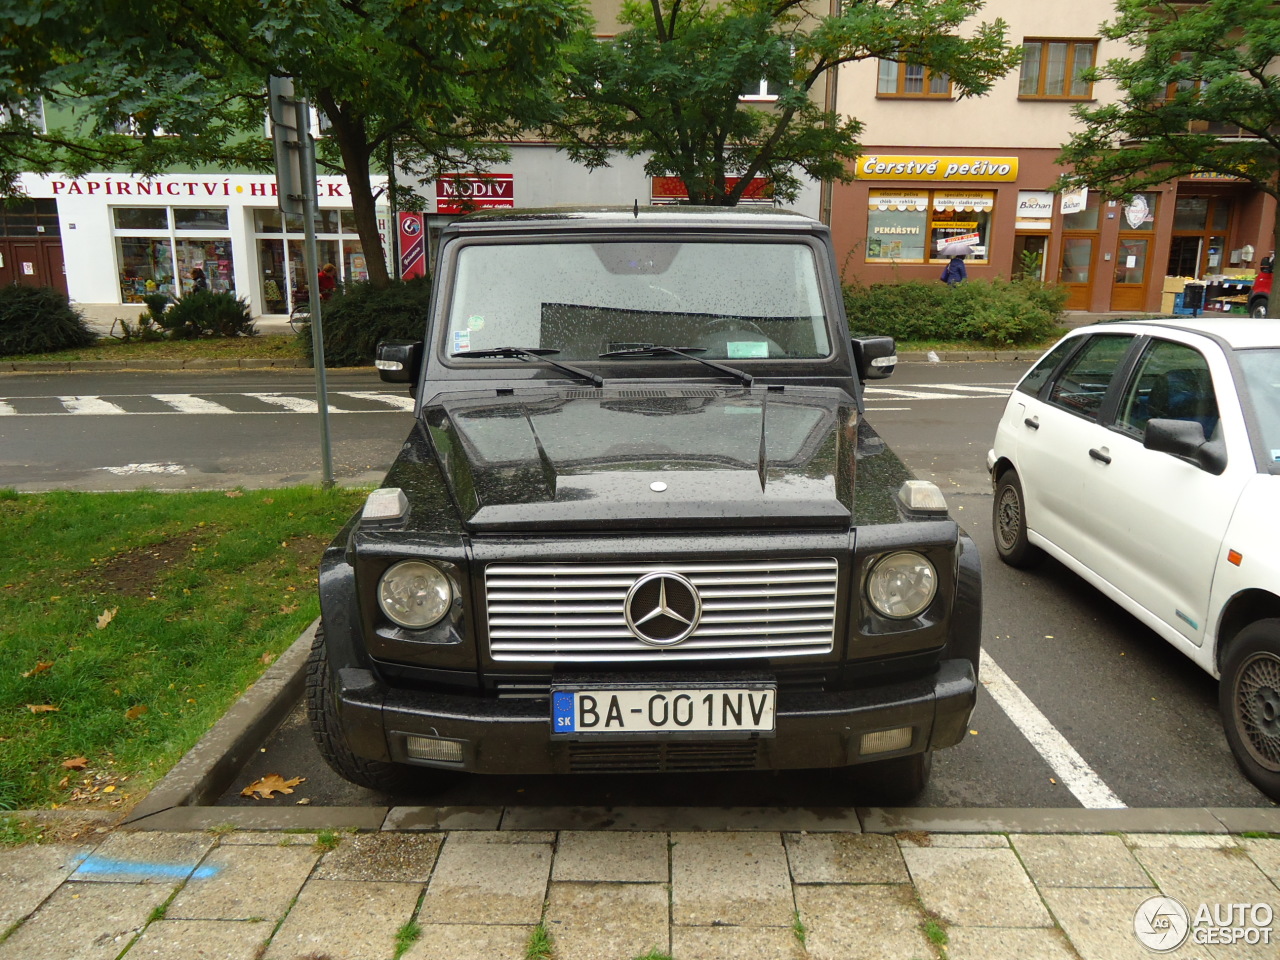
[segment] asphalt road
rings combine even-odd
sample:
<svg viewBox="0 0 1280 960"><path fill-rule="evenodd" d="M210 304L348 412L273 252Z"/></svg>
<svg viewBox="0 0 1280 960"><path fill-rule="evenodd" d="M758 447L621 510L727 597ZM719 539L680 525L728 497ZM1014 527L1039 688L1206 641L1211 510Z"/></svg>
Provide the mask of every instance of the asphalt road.
<svg viewBox="0 0 1280 960"><path fill-rule="evenodd" d="M14 374L0 377L0 485L28 492L55 488L80 490L254 488L321 482L322 470L320 419L316 412L314 372L310 370L280 370L263 372ZM405 389L382 383L371 370L328 372L332 469L337 483L357 485L379 483L409 429L411 402Z"/></svg>
<svg viewBox="0 0 1280 960"><path fill-rule="evenodd" d="M1032 572L1012 571L996 559L989 528L991 499L984 461L1004 399L1027 365L1016 363L905 364L868 392L868 418L918 476L936 481L983 553L986 612L984 685L966 743L936 756L932 781L919 803L943 807L1202 806L1272 806L1236 769L1217 719L1215 682L1127 614L1051 559ZM252 374L77 374L0 376L0 485L26 490L266 486L319 480L319 428L305 401L314 394L311 372ZM442 779L426 774L420 794L390 798L405 803L595 805L844 806L860 800L856 782L822 771L781 775ZM404 395L364 372L330 374L334 459L338 482L377 483L410 425ZM269 739L220 803L261 804L237 795L240 788L267 772L307 778L297 794L274 804L306 798L316 805L380 803L389 799L347 784L330 773L314 751L300 709Z"/></svg>

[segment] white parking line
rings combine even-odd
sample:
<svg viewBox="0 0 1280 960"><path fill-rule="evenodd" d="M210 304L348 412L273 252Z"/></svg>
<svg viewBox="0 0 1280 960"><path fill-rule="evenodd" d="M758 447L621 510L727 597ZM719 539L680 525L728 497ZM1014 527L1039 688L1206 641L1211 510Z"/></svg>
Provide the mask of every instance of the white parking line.
<svg viewBox="0 0 1280 960"><path fill-rule="evenodd" d="M982 683L1024 736L1055 772L1060 780L1087 809L1111 809L1128 807L1107 786L1063 736L984 650L980 653Z"/></svg>

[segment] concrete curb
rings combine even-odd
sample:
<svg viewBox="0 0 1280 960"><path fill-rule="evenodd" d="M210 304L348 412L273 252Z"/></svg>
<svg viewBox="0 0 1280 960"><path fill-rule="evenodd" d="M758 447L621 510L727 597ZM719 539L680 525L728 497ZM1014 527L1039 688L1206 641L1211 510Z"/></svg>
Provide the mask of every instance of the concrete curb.
<svg viewBox="0 0 1280 960"><path fill-rule="evenodd" d="M302 694L305 686L305 666L318 623L317 618L241 697L213 727L170 771L126 817L121 826L132 826L176 807L199 807L211 803L221 795L247 758L287 715Z"/></svg>

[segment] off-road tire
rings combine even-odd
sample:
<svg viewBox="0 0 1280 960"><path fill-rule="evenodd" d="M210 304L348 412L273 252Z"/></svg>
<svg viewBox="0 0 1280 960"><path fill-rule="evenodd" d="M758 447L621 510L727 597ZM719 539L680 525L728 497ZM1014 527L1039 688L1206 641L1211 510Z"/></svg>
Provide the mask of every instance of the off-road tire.
<svg viewBox="0 0 1280 960"><path fill-rule="evenodd" d="M349 748L337 717L329 663L326 655L323 625L318 625L308 659L306 671L306 696L308 717L314 741L323 759L338 775L355 784L385 794L407 793L415 786L421 787L425 780L423 771L400 764L366 759L356 756Z"/></svg>
<svg viewBox="0 0 1280 960"><path fill-rule="evenodd" d="M1038 563L1042 556L1042 552L1028 541L1024 493L1016 470L1011 468L1004 471L997 481L993 503L992 530L997 552L1003 562L1013 567L1023 569L1032 567Z"/></svg>
<svg viewBox="0 0 1280 960"><path fill-rule="evenodd" d="M926 787L931 774L933 755L931 750L922 753L860 764L850 768L850 774L855 780L859 801L868 805L883 806L901 806L910 805Z"/></svg>
<svg viewBox="0 0 1280 960"><path fill-rule="evenodd" d="M1223 662L1219 692L1219 704L1227 740L1243 773L1271 799L1280 801L1280 619L1273 618L1256 621L1240 631L1231 643Z"/></svg>

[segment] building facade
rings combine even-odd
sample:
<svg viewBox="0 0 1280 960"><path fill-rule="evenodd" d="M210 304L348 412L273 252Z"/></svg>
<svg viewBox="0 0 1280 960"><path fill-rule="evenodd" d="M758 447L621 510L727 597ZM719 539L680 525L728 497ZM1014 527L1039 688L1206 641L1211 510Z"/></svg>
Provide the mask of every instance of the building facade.
<svg viewBox="0 0 1280 960"><path fill-rule="evenodd" d="M1085 83L1079 71L1110 58L1134 55L1127 44L1099 37L1099 25L1115 15L1113 0L1083 0L1067 5L987 0L982 19L1004 18L1011 42L1023 46L1025 61L981 98L956 100L945 76L933 77L921 68L871 60L844 66L838 79L839 111L864 121L863 154L855 166L856 182L834 187L831 223L846 280L866 283L938 279L947 260L939 246L953 239L972 243L966 266L970 278L1010 277L1029 269L1068 288L1068 310L1161 312L1171 305L1167 293L1184 279L1253 274L1270 249L1274 201L1243 181L1211 176L1185 177L1124 203L1101 200L1095 192L1053 193L1049 190L1064 170L1055 163L1060 147L1076 128L1073 105L1104 103L1117 95L1113 85Z"/></svg>
<svg viewBox="0 0 1280 960"><path fill-rule="evenodd" d="M816 99L864 123L863 147L852 184L807 184L793 209L830 222L844 280L865 283L938 279L947 260L945 244L966 247L969 277L1009 277L1028 271L1068 287L1068 310L1166 312L1182 279L1253 274L1270 249L1274 201L1242 181L1205 175L1182 178L1123 203L1104 201L1094 192L1054 193L1050 189L1063 171L1055 157L1076 126L1072 106L1107 102L1117 91L1079 78L1086 66L1133 52L1124 43L1099 38L1099 24L1115 14L1112 0L1082 0L1067 6L1011 0L988 0L981 17L1007 21L1010 41L1023 47L1025 61L982 98L956 99L948 78L909 64L871 60L848 64L812 92ZM102 173L79 179L26 175L27 204L0 210L0 281L58 286L80 304L135 306L151 291L176 296L189 289L197 266L213 290L235 290L257 316L286 314L307 292L300 219L279 214L273 176L173 173L151 178ZM679 202L680 181L646 175L642 158L619 157L607 168L589 171L546 142L510 143L511 159L488 172L419 184L410 170L397 173L398 188L419 193L429 256L442 224L472 208ZM342 177L320 177L317 227L321 262L337 265L343 282L364 277L368 255L355 232L347 183ZM592 2L600 37L618 32L621 0ZM399 271L391 209L379 210L383 248L394 275ZM742 99L767 110L770 98L764 84ZM747 202L770 202L763 191ZM837 6L820 0L814 10Z"/></svg>

